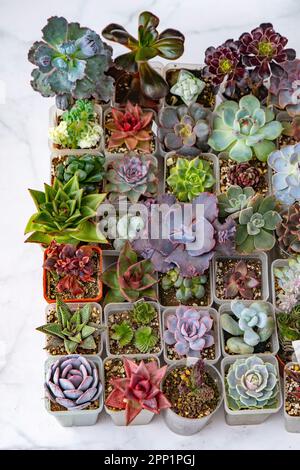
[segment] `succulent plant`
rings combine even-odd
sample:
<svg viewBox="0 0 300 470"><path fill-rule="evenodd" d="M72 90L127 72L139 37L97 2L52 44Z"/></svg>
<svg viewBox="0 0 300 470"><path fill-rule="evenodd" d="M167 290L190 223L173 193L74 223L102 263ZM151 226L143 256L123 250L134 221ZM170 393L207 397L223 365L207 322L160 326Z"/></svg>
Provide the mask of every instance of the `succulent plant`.
<svg viewBox="0 0 300 470"><path fill-rule="evenodd" d="M144 152L151 153L151 148L150 144L152 139L151 124L153 120L153 111L143 111L141 107L135 104L135 106L128 101L124 110L112 108L111 112L112 116L112 120L108 120L104 126L110 131L110 135L108 145L108 150L119 148L123 145L125 145L129 151L138 150Z"/></svg>
<svg viewBox="0 0 300 470"><path fill-rule="evenodd" d="M91 221L96 215L97 209L106 196L106 194L95 194L83 195L83 189L80 189L79 180L76 174L65 184L55 179L53 185L44 184L45 192L30 189L29 191L37 209L37 212L31 216L25 229L25 234L32 233L25 242L41 243L48 246L54 238L57 242L64 243L71 243L76 244L80 241L99 243L106 243L107 241L95 224Z"/></svg>
<svg viewBox="0 0 300 470"><path fill-rule="evenodd" d="M167 365L159 369L156 361L147 362L141 361L139 364L126 358L123 358L124 368L125 368L126 378L113 378L110 382L113 387L113 391L108 396L105 403L108 406L122 410L125 410L126 416L126 425L130 424L139 413L144 409L159 414L162 409L171 407L171 405L160 389L160 384L166 373Z"/></svg>
<svg viewBox="0 0 300 470"><path fill-rule="evenodd" d="M133 203L137 202L141 196L150 197L156 195L158 179L157 180L158 166L156 158L151 155L145 155L137 156L133 153L128 153L121 157L117 157L109 164L106 179L105 190L109 195L109 200L112 202L116 201L118 197L125 196Z"/></svg>
<svg viewBox="0 0 300 470"><path fill-rule="evenodd" d="M132 311L132 315L136 323L143 325L147 325L157 316L157 312L153 305L147 302L141 301L134 303L134 305Z"/></svg>
<svg viewBox="0 0 300 470"><path fill-rule="evenodd" d="M166 323L166 329L164 333L164 340L167 345L174 345L174 348L177 354L181 356L194 357L200 357L202 350L214 345L214 337L212 333L213 321L208 311L204 310L199 310L192 307L179 306L176 310L176 314L167 316Z"/></svg>
<svg viewBox="0 0 300 470"><path fill-rule="evenodd" d="M155 100L159 99L167 95L169 89L168 85L161 75L153 69L148 61L158 56L170 60L178 59L182 55L184 48L184 35L175 29L167 29L159 34L157 30L159 23L159 18L154 15L151 12L145 11L139 14L138 25L138 40L131 36L123 26L113 23L105 27L101 34L108 40L121 44L129 49L130 52L116 57L115 62L116 66L125 70L131 73L138 73L142 93L148 97Z"/></svg>
<svg viewBox="0 0 300 470"><path fill-rule="evenodd" d="M249 356L251 357L237 359L234 363L230 365L227 375L225 379L226 384L227 400L229 408L234 411L246 409L259 409L272 408L277 407L279 390L279 381L276 367L272 363L268 362L257 356Z"/></svg>
<svg viewBox="0 0 300 470"><path fill-rule="evenodd" d="M247 206L240 211L236 233L236 248L239 253L251 253L256 250L259 251L267 251L272 249L275 244L275 236L274 231L282 219L276 208L276 198L273 196L264 197L262 194L258 194L248 201Z"/></svg>
<svg viewBox="0 0 300 470"><path fill-rule="evenodd" d="M80 355L69 355L56 360L51 365L46 373L45 388L46 397L53 403L60 405L70 411L84 409L88 407L100 397L103 389L99 376L99 372L97 367L93 361Z"/></svg>
<svg viewBox="0 0 300 470"><path fill-rule="evenodd" d="M280 147L285 145L286 141L289 141L286 143L294 144L300 142L300 116L296 115L292 117L285 111L278 111L276 118L282 125L283 128L282 133L282 137L287 137L287 139L282 139L280 143ZM300 94L300 87L299 92Z"/></svg>
<svg viewBox="0 0 300 470"><path fill-rule="evenodd" d="M274 112L269 108L263 108L257 98L252 95L247 95L242 97L238 103L231 101L225 101L217 108L213 124L213 132L207 143L216 151L228 151L230 159L240 162L245 162L251 160L254 155L261 161L266 161L268 156L276 147L273 141L281 134L282 126L279 122L274 120Z"/></svg>
<svg viewBox="0 0 300 470"><path fill-rule="evenodd" d="M281 224L277 225L276 232L278 238L279 246L283 251L289 254L296 254L300 253L300 203L296 202L287 208L282 214L282 219Z"/></svg>
<svg viewBox="0 0 300 470"><path fill-rule="evenodd" d="M172 288L175 288L176 294L176 299L182 303L186 302L191 299L200 299L204 297L205 293L205 285L207 282L207 275L196 276L191 278L186 278L180 275L180 272L178 268L174 268L169 271L162 277L161 284L163 290L167 291Z"/></svg>
<svg viewBox="0 0 300 470"><path fill-rule="evenodd" d="M298 115L300 111L300 59L296 59L292 61L286 61L282 66L284 73L281 77L275 76L271 77L269 90L271 101L277 108L286 110L289 115L293 117Z"/></svg>
<svg viewBox="0 0 300 470"><path fill-rule="evenodd" d="M139 237L140 232L144 229L145 225L144 219L142 215L136 215L128 213L121 216L115 215L110 216L109 214L105 217L102 218L99 224L100 230L105 234L107 238L113 240L113 248L118 251L123 247L127 240L131 242L132 241Z"/></svg>
<svg viewBox="0 0 300 470"><path fill-rule="evenodd" d="M105 304L112 302L124 302L122 301L134 302L140 298L145 297L156 300L157 296L154 286L158 281L153 276L155 269L151 261L147 260L138 261L138 257L136 253L131 247L127 241L120 253L117 263L111 266L102 274L102 282L110 288L105 298Z"/></svg>
<svg viewBox="0 0 300 470"><path fill-rule="evenodd" d="M290 205L297 201L300 201L300 144L295 145L288 145L271 153L268 158L268 164L273 169L272 184L275 197L281 202L285 204Z"/></svg>
<svg viewBox="0 0 300 470"><path fill-rule="evenodd" d="M177 81L170 90L171 93L180 97L186 106L188 106L197 101L198 97L202 92L205 88L206 85L205 82L196 77L193 73L183 69L181 69L179 73Z"/></svg>
<svg viewBox="0 0 300 470"><path fill-rule="evenodd" d="M93 98L107 102L113 94L113 79L106 74L112 62L112 48L102 41L99 35L92 30L81 26L77 23L68 23L65 18L56 16L48 19L47 25L43 29L42 41L35 42L28 52L28 60L37 67L32 72L31 87L45 97L56 96L56 106L61 109L67 109L72 103L74 99Z"/></svg>
<svg viewBox="0 0 300 470"><path fill-rule="evenodd" d="M233 267L229 272L225 274L225 298L234 298L239 295L244 299L252 300L253 295L253 289L260 286L260 281L257 277L254 271L248 268L246 262L240 259Z"/></svg>
<svg viewBox="0 0 300 470"><path fill-rule="evenodd" d="M278 295L279 301L279 308L284 311L288 312L292 310L293 307L300 303L300 255L293 257L289 257L287 260L287 265L280 267L274 269L274 274L279 287L283 291Z"/></svg>
<svg viewBox="0 0 300 470"><path fill-rule="evenodd" d="M220 214L221 217L225 217L229 215L237 214L246 207L248 203L255 194L254 188L250 187L242 188L237 185L233 185L228 188L227 192L222 194L218 195L218 202Z"/></svg>
<svg viewBox="0 0 300 470"><path fill-rule="evenodd" d="M116 340L122 348L128 344L132 341L134 333L129 323L125 321L124 321L119 324L113 324L112 326L113 334L111 335L112 339Z"/></svg>
<svg viewBox="0 0 300 470"><path fill-rule="evenodd" d="M134 343L138 350L142 353L149 353L150 350L155 346L158 341L158 337L155 334L150 326L142 326L136 330L135 334Z"/></svg>
<svg viewBox="0 0 300 470"><path fill-rule="evenodd" d="M281 340L286 341L298 341L300 338L300 305L296 305L289 313L283 312L277 314L277 321L279 336Z"/></svg>
<svg viewBox="0 0 300 470"><path fill-rule="evenodd" d="M242 188L250 187L256 190L258 189L262 178L259 169L247 162L243 163L237 163L229 167L228 174L227 173L228 180L231 185L236 185Z"/></svg>
<svg viewBox="0 0 300 470"><path fill-rule="evenodd" d="M36 329L50 337L47 345L47 349L53 346L59 346L63 345L68 355L75 353L78 347L87 350L94 350L97 346L95 341L104 330L104 328L95 323L91 322L91 313L92 309L90 304L86 304L82 307L78 307L74 313L67 304L63 303L58 297L56 300L56 316L57 318L55 322L48 323Z"/></svg>
<svg viewBox="0 0 300 470"><path fill-rule="evenodd" d="M289 40L275 31L271 23L262 23L260 26L251 31L251 33L243 33L239 39L239 50L243 57L243 63L247 66L254 67L254 70L261 79L265 79L273 75L277 77L284 75L282 64L288 61L293 61L296 56L295 50L284 48Z"/></svg>
<svg viewBox="0 0 300 470"><path fill-rule="evenodd" d="M208 140L211 130L211 112L198 103L194 103L189 106L183 105L176 107L163 107L158 114L159 127L158 128L158 138L164 150L169 151L175 150L182 155L198 155L200 150L204 151L208 150Z"/></svg>
<svg viewBox="0 0 300 470"><path fill-rule="evenodd" d="M63 183L68 182L73 176L77 176L80 188L84 189L84 194L90 194L95 192L99 192L100 183L102 182L105 174L104 166L105 158L104 154L100 155L92 155L87 154L80 156L70 155L63 161L58 164L55 169L55 177Z"/></svg>

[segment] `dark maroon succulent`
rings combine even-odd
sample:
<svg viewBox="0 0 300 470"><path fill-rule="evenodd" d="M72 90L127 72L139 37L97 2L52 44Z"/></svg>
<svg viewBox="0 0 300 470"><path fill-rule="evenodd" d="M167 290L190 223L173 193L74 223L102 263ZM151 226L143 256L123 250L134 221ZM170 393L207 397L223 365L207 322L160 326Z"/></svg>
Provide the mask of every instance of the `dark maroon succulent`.
<svg viewBox="0 0 300 470"><path fill-rule="evenodd" d="M228 174L228 179L231 185L237 185L243 188L251 186L255 190L257 189L260 183L261 177L260 173L258 169L247 162L242 163L238 163L230 167Z"/></svg>

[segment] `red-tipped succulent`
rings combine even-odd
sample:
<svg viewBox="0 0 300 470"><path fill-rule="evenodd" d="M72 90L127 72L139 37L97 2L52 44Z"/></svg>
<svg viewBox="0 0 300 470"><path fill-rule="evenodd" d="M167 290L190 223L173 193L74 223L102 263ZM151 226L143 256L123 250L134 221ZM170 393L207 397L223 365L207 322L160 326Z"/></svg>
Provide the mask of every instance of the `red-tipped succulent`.
<svg viewBox="0 0 300 470"><path fill-rule="evenodd" d="M171 405L160 389L160 384L166 373L167 365L159 368L155 361L146 363L142 361L138 364L131 360L125 358L123 359L126 376L126 378L113 378L110 382L114 388L106 400L106 405L121 410L125 410L126 416L126 425L130 424L143 409L147 410L159 415L161 409L169 408Z"/></svg>
<svg viewBox="0 0 300 470"><path fill-rule="evenodd" d="M112 113L112 120L106 123L106 127L111 133L108 144L108 150L118 148L125 144L129 151L138 150L145 152L151 152L150 143L152 139L151 125L153 118L153 111L143 111L140 106L127 102L126 107L124 111L118 109L112 108L111 115Z"/></svg>
<svg viewBox="0 0 300 470"><path fill-rule="evenodd" d="M239 295L243 298L249 300L253 299L253 289L259 286L260 282L257 278L254 272L248 268L245 262L241 260L229 271L225 278L225 294L226 298L234 298Z"/></svg>

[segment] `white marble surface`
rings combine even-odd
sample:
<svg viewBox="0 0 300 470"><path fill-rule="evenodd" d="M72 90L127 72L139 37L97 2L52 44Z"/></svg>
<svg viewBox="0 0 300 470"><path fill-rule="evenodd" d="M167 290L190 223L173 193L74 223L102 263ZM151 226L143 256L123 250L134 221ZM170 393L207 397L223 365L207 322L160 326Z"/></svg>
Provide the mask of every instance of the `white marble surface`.
<svg viewBox="0 0 300 470"><path fill-rule="evenodd" d="M0 259L0 449L7 449L188 449L300 449L300 435L285 433L282 414L273 417L260 426L229 427L225 423L222 410L217 416L200 434L190 437L180 437L170 432L159 417L146 427L120 428L114 427L108 416L103 413L97 425L91 428L63 428L44 411L42 396L42 375L45 356L43 349L44 336L33 330L43 322L45 304L42 295L42 255L38 246L23 245L23 229L34 208L26 188L41 188L43 182L48 180L49 164L49 151L47 145L48 109L52 101L42 98L30 88L29 81L31 66L27 61L27 51L33 41L40 38L40 31L49 15L64 15L70 21L77 21L98 31L110 22L119 22L135 33L137 12L147 9L161 17L161 27L178 27L186 36L186 49L182 61L194 63L201 62L206 46L219 44L230 37L237 37L244 31L256 26L263 21L272 21L276 29L289 37L291 47L298 48L300 55L300 0L252 0L246 3L239 0L141 0L111 0L107 2L96 0L52 0L48 2L37 0L0 0L0 140L1 144L0 171L1 230ZM6 91L5 104L2 99L3 86Z"/></svg>

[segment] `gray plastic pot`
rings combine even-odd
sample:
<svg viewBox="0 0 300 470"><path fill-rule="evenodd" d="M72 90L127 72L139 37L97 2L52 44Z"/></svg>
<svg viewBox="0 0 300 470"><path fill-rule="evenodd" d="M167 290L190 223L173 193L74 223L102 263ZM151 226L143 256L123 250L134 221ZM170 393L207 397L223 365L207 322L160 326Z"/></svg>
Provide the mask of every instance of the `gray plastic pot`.
<svg viewBox="0 0 300 470"><path fill-rule="evenodd" d="M291 416L287 413L285 409L286 397L285 383L286 383L286 369L293 365L298 365L298 363L294 362L290 362L285 365L284 372L284 412L285 428L288 432L295 433L300 433L300 416Z"/></svg>
<svg viewBox="0 0 300 470"><path fill-rule="evenodd" d="M209 311L210 316L212 317L214 321L213 330L213 334L215 342L215 359L211 360L205 359L208 364L216 364L221 357L220 344L219 329L220 331L219 324L219 317L218 313L214 308L204 307L195 307L196 309ZM178 307L167 307L163 312L163 333L166 328L166 320L169 315L175 315L176 309ZM182 360L170 360L167 355L167 348L165 343L163 339L163 354L165 362L170 365L174 364L178 364L182 362Z"/></svg>
<svg viewBox="0 0 300 470"><path fill-rule="evenodd" d="M260 424L263 422L273 414L277 413L280 409L282 405L282 397L280 384L279 382L278 399L278 405L271 409L264 409L246 410L248 409L234 411L229 408L227 402L227 396L225 384L225 377L228 370L231 364L235 362L237 359L250 357L245 355L236 355L234 356L226 357L222 360L221 365L221 372L223 381L224 393L224 398L225 418L228 425L252 425ZM275 365L277 373L278 380L280 381L280 376L279 372L278 363L276 357L272 355L262 354L255 354L262 358L265 362L269 362Z"/></svg>
<svg viewBox="0 0 300 470"><path fill-rule="evenodd" d="M163 410L162 413L165 422L169 429L173 432L177 434L188 436L197 433L203 429L213 417L220 407L223 401L223 396L222 379L220 374L216 368L212 365L207 362L206 361L205 366L206 371L211 375L217 385L220 397L219 402L217 406L213 412L209 415L205 417L198 419L193 419L182 417L178 415L170 408ZM187 360L183 360L168 367L167 376L170 371L175 368L181 365L184 367L187 365L191 365L198 360L195 358L188 358ZM161 388L164 387L162 383Z"/></svg>
<svg viewBox="0 0 300 470"><path fill-rule="evenodd" d="M276 295L275 282L276 278L274 272L275 269L278 268L282 268L288 266L288 260L286 259L277 259L273 261L271 265L271 287L272 301L273 305L276 310L277 311L281 311L277 304L276 303Z"/></svg>
<svg viewBox="0 0 300 470"><path fill-rule="evenodd" d="M64 411L51 411L50 403L49 399L45 398L45 407L48 413L56 418L59 423L64 427L81 426L91 426L97 423L98 417L101 412L103 408L103 391L99 398L99 406L97 409L87 410L78 410L72 411L68 410ZM104 391L103 370L102 360L98 356L86 355L83 356L87 358L92 361L97 365L100 378ZM51 356L46 360L45 365L45 376L51 364L60 358L66 356Z"/></svg>
<svg viewBox="0 0 300 470"><path fill-rule="evenodd" d="M269 314L273 319L275 323L275 328L273 333L270 339L271 345L271 351L266 352L261 354L268 354L277 355L279 348L279 344L276 325L276 318L273 305L269 302L261 301L255 301L260 303L267 304ZM222 354L225 357L236 357L238 354L228 354L225 349L224 333L221 325L221 321L219 322L220 328L220 338L221 342ZM231 312L231 307L229 303L225 303L220 306L219 311L220 319L223 314L227 313L230 314ZM241 300L246 306L251 305L254 301L250 300ZM250 357L253 353L249 355ZM233 316L235 319L234 315Z"/></svg>

